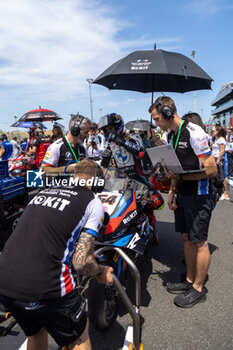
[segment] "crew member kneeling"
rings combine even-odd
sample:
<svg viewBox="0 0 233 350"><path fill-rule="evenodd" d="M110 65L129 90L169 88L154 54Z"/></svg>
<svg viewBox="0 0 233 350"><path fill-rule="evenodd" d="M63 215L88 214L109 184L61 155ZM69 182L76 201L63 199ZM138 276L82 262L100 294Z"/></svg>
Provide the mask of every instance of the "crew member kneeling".
<svg viewBox="0 0 233 350"><path fill-rule="evenodd" d="M65 187L48 188L41 191L31 200L21 217L18 225L6 244L3 252L0 256L0 300L14 316L28 338L28 349L32 350L39 349L43 350L48 348L47 337L47 332L53 337L59 346L70 345L69 349L83 349L90 350L91 346L88 331L87 318L85 310L85 301L79 293L75 283L71 268L71 261L77 273L87 276L95 276L100 283L112 283L112 268L98 265L94 257L93 245L104 216L104 211L102 203L95 195L91 186L81 186L81 182L73 187ZM96 176L102 176L100 167L92 160L86 159L75 165L75 178L87 180Z"/></svg>

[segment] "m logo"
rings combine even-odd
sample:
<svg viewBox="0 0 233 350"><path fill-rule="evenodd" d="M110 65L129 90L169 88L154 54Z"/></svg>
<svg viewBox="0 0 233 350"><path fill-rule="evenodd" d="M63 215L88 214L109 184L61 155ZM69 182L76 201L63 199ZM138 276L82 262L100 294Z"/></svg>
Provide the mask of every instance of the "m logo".
<svg viewBox="0 0 233 350"><path fill-rule="evenodd" d="M44 187L44 171L40 169L41 170L36 171L32 170L27 171L26 183L27 187L33 187L37 188L40 187Z"/></svg>
<svg viewBox="0 0 233 350"><path fill-rule="evenodd" d="M133 238L127 246L127 248L132 249L134 249L135 248L137 244L136 242L140 240L140 237L138 233L136 233Z"/></svg>

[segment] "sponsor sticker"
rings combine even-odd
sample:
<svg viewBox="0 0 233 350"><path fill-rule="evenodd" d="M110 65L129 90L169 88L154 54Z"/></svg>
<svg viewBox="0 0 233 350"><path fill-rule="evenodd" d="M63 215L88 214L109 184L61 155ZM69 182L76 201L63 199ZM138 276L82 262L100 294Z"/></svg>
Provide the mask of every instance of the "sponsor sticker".
<svg viewBox="0 0 233 350"><path fill-rule="evenodd" d="M202 140L201 143L202 148L203 147L207 147L208 144L206 140Z"/></svg>

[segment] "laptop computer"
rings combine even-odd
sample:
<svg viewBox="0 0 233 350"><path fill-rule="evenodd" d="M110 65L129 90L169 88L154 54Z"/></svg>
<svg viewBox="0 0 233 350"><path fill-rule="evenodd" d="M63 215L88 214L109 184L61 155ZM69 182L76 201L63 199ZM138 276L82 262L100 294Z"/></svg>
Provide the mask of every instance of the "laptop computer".
<svg viewBox="0 0 233 350"><path fill-rule="evenodd" d="M179 173L183 174L188 173L193 173L198 172L205 171L205 169L191 170L184 170L171 144L167 144L165 145L159 146L151 148L149 148L146 150L153 165L156 165L157 163L161 163L166 165L167 169L173 172L174 173Z"/></svg>

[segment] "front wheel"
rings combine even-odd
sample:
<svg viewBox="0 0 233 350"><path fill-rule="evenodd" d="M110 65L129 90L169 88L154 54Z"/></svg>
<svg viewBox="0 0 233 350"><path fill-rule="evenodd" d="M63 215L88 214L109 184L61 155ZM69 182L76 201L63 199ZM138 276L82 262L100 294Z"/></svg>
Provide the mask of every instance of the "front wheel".
<svg viewBox="0 0 233 350"><path fill-rule="evenodd" d="M109 285L100 284L94 279L92 279L89 286L87 294L88 300L88 315L94 327L98 330L103 331L107 329L115 322L117 315L118 311L119 299L114 288Z"/></svg>
<svg viewBox="0 0 233 350"><path fill-rule="evenodd" d="M156 225L156 221L153 225L151 239L151 244L154 245L158 245L159 243L159 237Z"/></svg>

